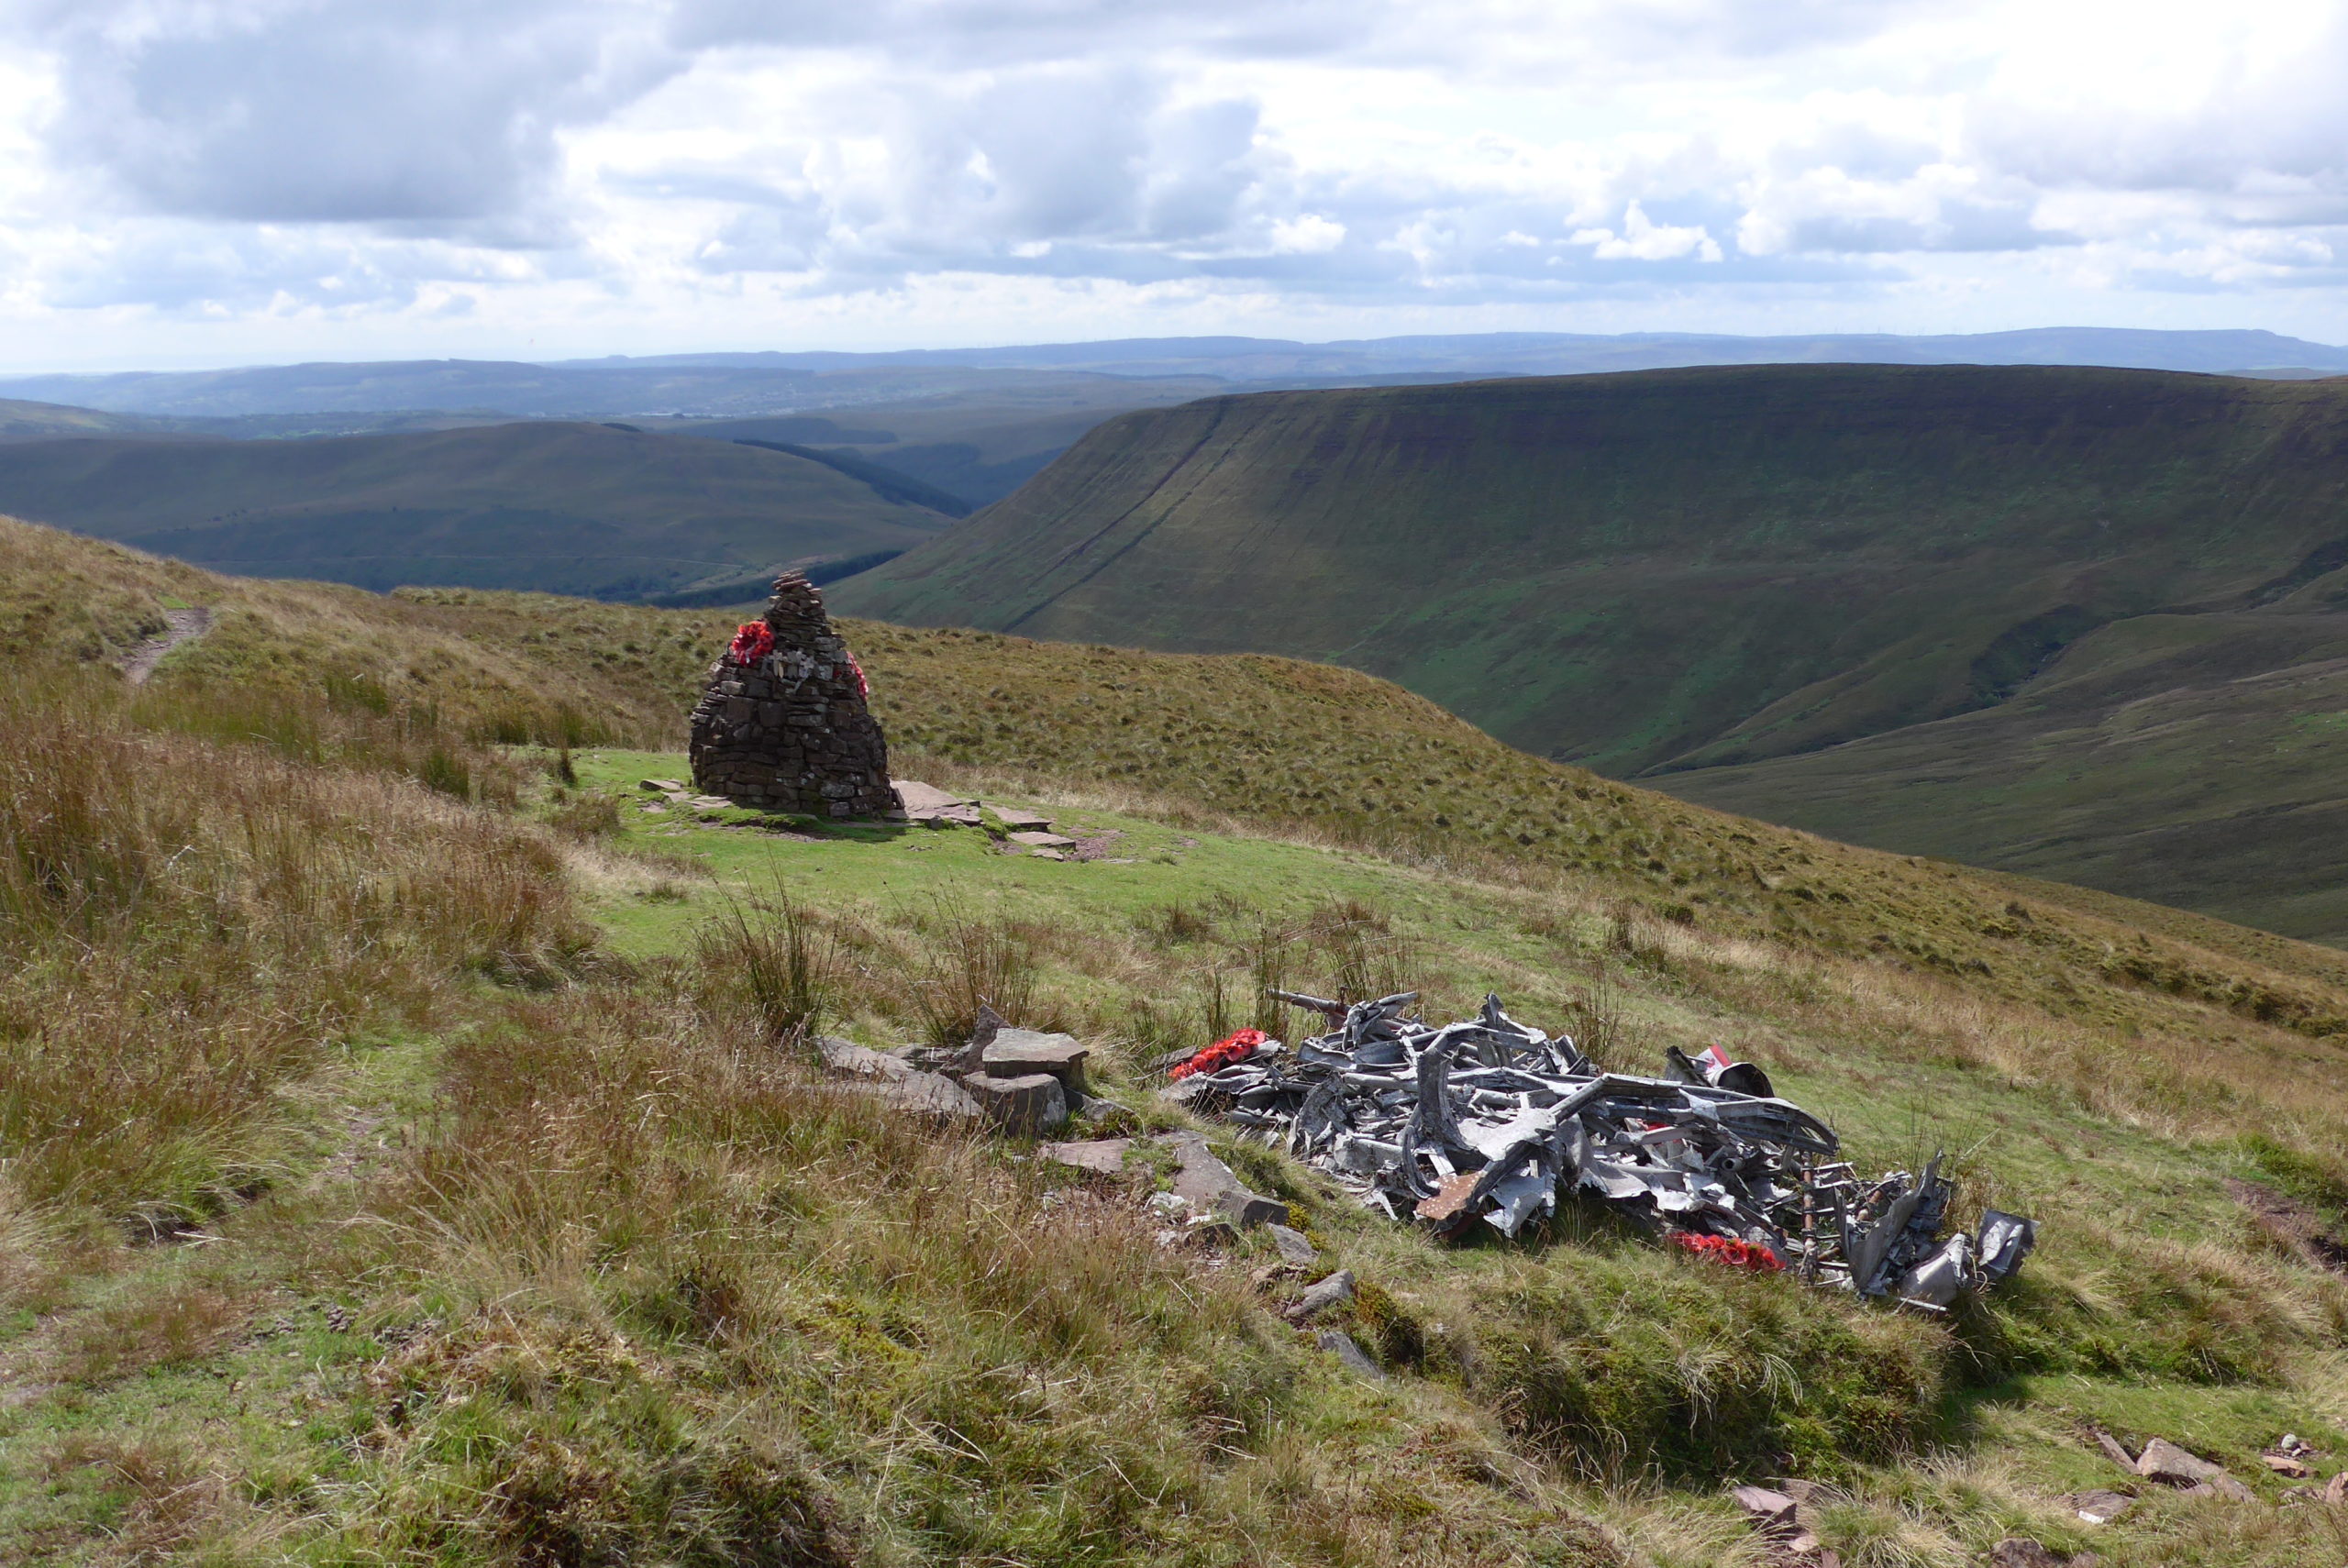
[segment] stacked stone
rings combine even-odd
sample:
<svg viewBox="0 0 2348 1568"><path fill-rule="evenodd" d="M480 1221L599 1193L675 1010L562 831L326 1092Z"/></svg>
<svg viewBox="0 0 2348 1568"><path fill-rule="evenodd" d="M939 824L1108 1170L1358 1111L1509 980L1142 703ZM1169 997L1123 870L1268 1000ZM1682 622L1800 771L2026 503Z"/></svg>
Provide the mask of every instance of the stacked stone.
<svg viewBox="0 0 2348 1568"><path fill-rule="evenodd" d="M763 620L773 639L772 650L745 665L729 651L711 670L708 686L692 715L691 762L695 786L704 792L763 810L840 818L876 815L899 809L889 776L885 740L867 704L861 676L844 642L833 630L818 593L801 572L779 577Z"/></svg>

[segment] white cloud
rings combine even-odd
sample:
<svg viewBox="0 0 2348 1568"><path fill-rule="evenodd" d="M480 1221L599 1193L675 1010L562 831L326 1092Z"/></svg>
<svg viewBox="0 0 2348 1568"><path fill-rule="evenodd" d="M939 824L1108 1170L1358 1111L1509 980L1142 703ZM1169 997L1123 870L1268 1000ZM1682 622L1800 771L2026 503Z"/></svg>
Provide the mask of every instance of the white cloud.
<svg viewBox="0 0 2348 1568"><path fill-rule="evenodd" d="M1669 260L1694 255L1706 261L1716 262L1723 259L1721 248L1701 226L1656 225L1635 199L1627 205L1621 235L1603 227L1578 229L1570 237L1574 244L1593 246L1593 254L1599 260Z"/></svg>
<svg viewBox="0 0 2348 1568"><path fill-rule="evenodd" d="M2062 320L2270 326L2348 339L2348 2L2290 0L2237 8L2139 0L21 0L0 12L0 309L18 363L135 362L158 351L249 360L260 342L305 341L318 358L412 351L553 354L675 347L992 339L1230 328L1333 334L1489 326L1965 330Z"/></svg>

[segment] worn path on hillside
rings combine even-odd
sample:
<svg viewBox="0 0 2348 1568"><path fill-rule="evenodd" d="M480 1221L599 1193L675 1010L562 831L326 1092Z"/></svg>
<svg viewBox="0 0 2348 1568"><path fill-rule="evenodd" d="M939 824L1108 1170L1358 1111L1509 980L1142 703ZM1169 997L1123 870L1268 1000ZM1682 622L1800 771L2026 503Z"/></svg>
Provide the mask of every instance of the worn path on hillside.
<svg viewBox="0 0 2348 1568"><path fill-rule="evenodd" d="M144 684L166 656L178 647L205 635L213 626L213 612L205 606L165 610L166 629L162 635L144 641L131 651L121 666L127 681L133 686Z"/></svg>

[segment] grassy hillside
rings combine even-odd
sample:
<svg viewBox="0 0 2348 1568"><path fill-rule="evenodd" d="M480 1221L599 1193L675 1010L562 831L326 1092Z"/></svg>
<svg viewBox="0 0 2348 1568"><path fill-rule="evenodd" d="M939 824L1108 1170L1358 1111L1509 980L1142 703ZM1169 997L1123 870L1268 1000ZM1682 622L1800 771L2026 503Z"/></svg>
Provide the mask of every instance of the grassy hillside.
<svg viewBox="0 0 2348 1568"><path fill-rule="evenodd" d="M2181 790L2227 799L2236 820L2212 826L2078 756L2029 701L2068 649L2130 636L2141 618L2210 620L2165 671L2175 685L2210 685L2333 639L2348 542L2337 499L2348 479L2348 386L2077 370L1779 367L1210 400L1104 425L1023 491L929 545L837 589L843 605L891 619L1211 651L1253 649L1327 659L1391 678L1528 749L1897 848L1947 853L2192 903L2318 936L2348 932L2304 898L2348 872L2324 850L2288 890L2267 887L2258 813L2307 805L2307 779L2243 767L2223 785L2200 784L2238 759L2199 738L2177 739L2158 767ZM2008 786L1999 753L1968 744L1992 731L2080 783L2069 820L2018 823L1977 805ZM1963 720L1918 771L1950 782L1939 794L1895 789L1864 747L1841 763L1826 747L2003 706L2013 715ZM2164 873L2125 848L2126 836L2157 822L2191 857Z"/></svg>
<svg viewBox="0 0 2348 1568"><path fill-rule="evenodd" d="M2077 880L2340 945L2348 944L2348 872L2336 851L2348 805L2341 782L2348 757L2348 624L2336 614L2146 615L2092 633L2003 705L1804 755L1674 775L1658 781L1683 797L1863 843L1998 865L2034 875Z"/></svg>
<svg viewBox="0 0 2348 1568"><path fill-rule="evenodd" d="M935 535L946 519L822 463L768 449L665 439L604 425L547 423L299 441L54 441L0 446L0 508L226 570L342 580L375 589L425 581L626 596L670 591L790 562L903 548Z"/></svg>
<svg viewBox="0 0 2348 1568"><path fill-rule="evenodd" d="M44 530L0 525L0 632L13 681L0 704L0 932L15 997L0 1025L0 1558L62 1561L1477 1563L1708 1568L1767 1561L1719 1488L1788 1472L1833 1483L1821 1527L1846 1562L1958 1568L2017 1532L2112 1563L2285 1568L2338 1550L2332 1509L2285 1506L2254 1454L2287 1429L2348 1454L2348 1284L2263 1237L2227 1195L2226 1176L2265 1180L2344 1220L2348 958L2207 919L1767 829L1509 750L1414 697L1357 673L1267 657L1199 658L851 624L905 773L1047 809L1063 825L1119 837L1113 861L1008 858L979 834L853 827L801 836L645 809L637 778L675 773L682 703L731 618L522 595L246 582ZM1279 1156L1223 1144L1366 1288L1343 1322L1388 1375L1358 1383L1275 1316L1260 1244L1164 1247L1137 1202L992 1143L939 1137L823 1088L776 1034L803 1013L874 1045L919 1037L973 991L1092 1042L1101 1083L1161 1126L1141 1064L1246 1018L1266 977L1308 987L1418 985L1440 1012L1491 989L1623 1067L1722 1039L1837 1124L1867 1165L1956 1152L1967 1197L2041 1214L2046 1239L2015 1290L1951 1323L1879 1311L1674 1257L1589 1214L1515 1245L1443 1246L1373 1218ZM2113 1479L2088 1427L2185 1441L2251 1480L2256 1501L2151 1495L2119 1525L2091 1530L2054 1499ZM218 619L132 693L104 663L187 603Z"/></svg>

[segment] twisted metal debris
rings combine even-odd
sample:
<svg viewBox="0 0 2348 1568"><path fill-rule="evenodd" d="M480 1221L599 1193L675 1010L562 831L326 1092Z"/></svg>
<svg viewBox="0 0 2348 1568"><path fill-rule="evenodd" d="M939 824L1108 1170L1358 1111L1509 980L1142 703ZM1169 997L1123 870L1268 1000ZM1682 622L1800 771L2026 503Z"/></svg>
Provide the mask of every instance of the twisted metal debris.
<svg viewBox="0 0 2348 1568"><path fill-rule="evenodd" d="M1237 1060L1225 1042L1168 1092L1240 1126L1329 1174L1371 1207L1456 1235L1479 1219L1511 1238L1577 1187L1678 1236L1734 1242L1739 1258L1766 1258L1806 1281L1939 1310L2011 1275L2035 1242L2033 1221L1989 1209L1976 1233L1942 1238L1953 1189L1933 1161L1920 1176L1900 1170L1862 1184L1824 1121L1775 1095L1765 1072L1714 1051L1699 1059L1667 1051L1667 1077L1648 1078L1602 1071L1566 1036L1550 1037L1512 1019L1489 996L1478 1018L1436 1027L1405 1016L1416 992L1352 1005L1277 990L1270 994L1335 1026L1294 1048L1266 1038Z"/></svg>

